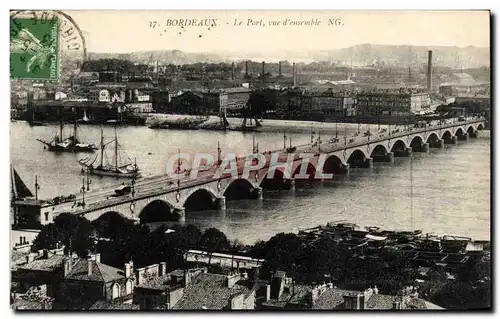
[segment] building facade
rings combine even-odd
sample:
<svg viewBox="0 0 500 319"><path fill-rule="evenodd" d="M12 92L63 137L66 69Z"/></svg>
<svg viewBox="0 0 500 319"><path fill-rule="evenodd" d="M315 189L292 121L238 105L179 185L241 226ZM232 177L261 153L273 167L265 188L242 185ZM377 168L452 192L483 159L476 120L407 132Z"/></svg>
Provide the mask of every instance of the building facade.
<svg viewBox="0 0 500 319"><path fill-rule="evenodd" d="M430 111L431 105L430 94L417 91L399 90L395 91L383 91L361 92L356 95L356 107L358 111L358 115L364 117L373 117L381 115L388 116L401 116L413 114L422 114Z"/></svg>

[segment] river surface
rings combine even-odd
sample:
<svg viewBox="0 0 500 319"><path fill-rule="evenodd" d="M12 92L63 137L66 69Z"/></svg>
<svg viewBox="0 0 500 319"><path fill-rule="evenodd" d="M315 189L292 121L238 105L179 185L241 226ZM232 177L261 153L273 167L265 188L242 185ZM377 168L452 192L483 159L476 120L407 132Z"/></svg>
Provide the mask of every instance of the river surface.
<svg viewBox="0 0 500 319"><path fill-rule="evenodd" d="M227 201L226 211L210 211L190 212L186 213L186 223L192 223L202 228L215 227L226 233L229 238L250 244L259 239L265 240L280 232L296 232L299 228L316 226L331 221L344 220L364 225L372 225L390 229L417 229L442 235L449 234L473 237L477 239L490 239L490 131L482 131L479 138L466 141L459 141L457 145L446 145L444 149L431 149L429 153L414 153L413 158L395 158L395 163L374 163L374 169L351 169L351 174L320 183L297 185L296 190L264 191L264 200ZM221 145L222 152L251 153L254 137L260 151L283 148L283 129L288 126L287 145L291 136L293 145L309 143L311 138L309 123L296 124L265 120L263 124L269 126L276 125L280 132L262 132L256 133L172 130L153 130L146 127L117 127L117 135L121 146L132 160L136 159L144 177L166 173L166 158L179 150L189 153L198 151L216 154L217 142ZM37 138L51 140L59 128L55 125L31 127L26 122L14 122L10 124L11 136L11 161L26 184L33 192L36 174L40 185L39 198L46 199L61 195L77 193L82 185L82 176L77 160L88 155L70 153L56 154L46 151ZM346 132L349 137L358 130L357 124L322 124L321 129L317 123L314 129L317 136L319 130L324 141L338 133L340 138ZM100 127L82 124L79 128L79 136L82 142L93 142L98 144L100 139ZM90 188L99 188L118 185L117 179L92 176ZM104 126L104 134L106 142L114 137L114 128ZM64 129L66 135L70 133L70 126ZM305 128L299 133L297 129L300 125ZM362 132L367 130L367 126L363 124Z"/></svg>

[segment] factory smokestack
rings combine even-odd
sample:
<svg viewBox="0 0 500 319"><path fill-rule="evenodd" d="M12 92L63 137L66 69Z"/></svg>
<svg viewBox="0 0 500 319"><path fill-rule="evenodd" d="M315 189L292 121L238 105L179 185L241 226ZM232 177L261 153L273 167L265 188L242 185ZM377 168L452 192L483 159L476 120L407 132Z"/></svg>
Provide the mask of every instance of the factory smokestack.
<svg viewBox="0 0 500 319"><path fill-rule="evenodd" d="M282 76L282 64L280 60L279 63L279 76Z"/></svg>
<svg viewBox="0 0 500 319"><path fill-rule="evenodd" d="M263 83L265 80L265 61L262 61L262 71L261 76Z"/></svg>
<svg viewBox="0 0 500 319"><path fill-rule="evenodd" d="M248 60L246 60L245 63L245 74L247 78L248 76Z"/></svg>
<svg viewBox="0 0 500 319"><path fill-rule="evenodd" d="M231 77L234 82L235 70L235 64L236 63L232 62L231 67Z"/></svg>
<svg viewBox="0 0 500 319"><path fill-rule="evenodd" d="M292 70L293 86L294 88L296 85L296 70L295 63L293 63Z"/></svg>
<svg viewBox="0 0 500 319"><path fill-rule="evenodd" d="M429 50L428 53L428 61L427 80L427 89L428 93L431 93L432 91L432 50Z"/></svg>

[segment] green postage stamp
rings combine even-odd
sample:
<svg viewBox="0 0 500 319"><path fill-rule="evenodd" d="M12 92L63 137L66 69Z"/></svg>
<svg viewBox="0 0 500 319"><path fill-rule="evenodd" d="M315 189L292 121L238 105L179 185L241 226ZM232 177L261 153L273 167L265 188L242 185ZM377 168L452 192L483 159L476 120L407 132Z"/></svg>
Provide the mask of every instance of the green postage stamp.
<svg viewBox="0 0 500 319"><path fill-rule="evenodd" d="M60 69L60 45L59 40L60 26L60 22L57 16L53 16L50 18L42 16L38 18L30 18L13 15L10 19L10 66L11 78L20 79L45 80L53 81L59 79Z"/></svg>

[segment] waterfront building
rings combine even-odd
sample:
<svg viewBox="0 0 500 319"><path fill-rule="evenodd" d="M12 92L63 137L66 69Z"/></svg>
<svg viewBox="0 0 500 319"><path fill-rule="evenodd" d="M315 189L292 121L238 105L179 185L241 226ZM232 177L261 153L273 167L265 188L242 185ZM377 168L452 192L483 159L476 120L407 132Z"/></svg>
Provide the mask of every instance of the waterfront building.
<svg viewBox="0 0 500 319"><path fill-rule="evenodd" d="M355 108L355 97L353 93L349 91L338 91L329 90L322 92L311 92L311 106L312 112L318 112L323 113L326 117L331 117L353 116Z"/></svg>
<svg viewBox="0 0 500 319"><path fill-rule="evenodd" d="M414 114L424 114L430 112L431 102L429 94L418 90L398 89L400 90L388 91L367 91L359 92L356 97L356 104L359 116L364 117L375 117L380 115L385 116L402 116Z"/></svg>
<svg viewBox="0 0 500 319"><path fill-rule="evenodd" d="M210 107L213 111L217 111L219 113L228 113L237 112L240 110L247 108L251 93L251 89L243 87L235 87L233 88L226 88L220 89L210 90L203 92L205 97L206 104L211 106Z"/></svg>

